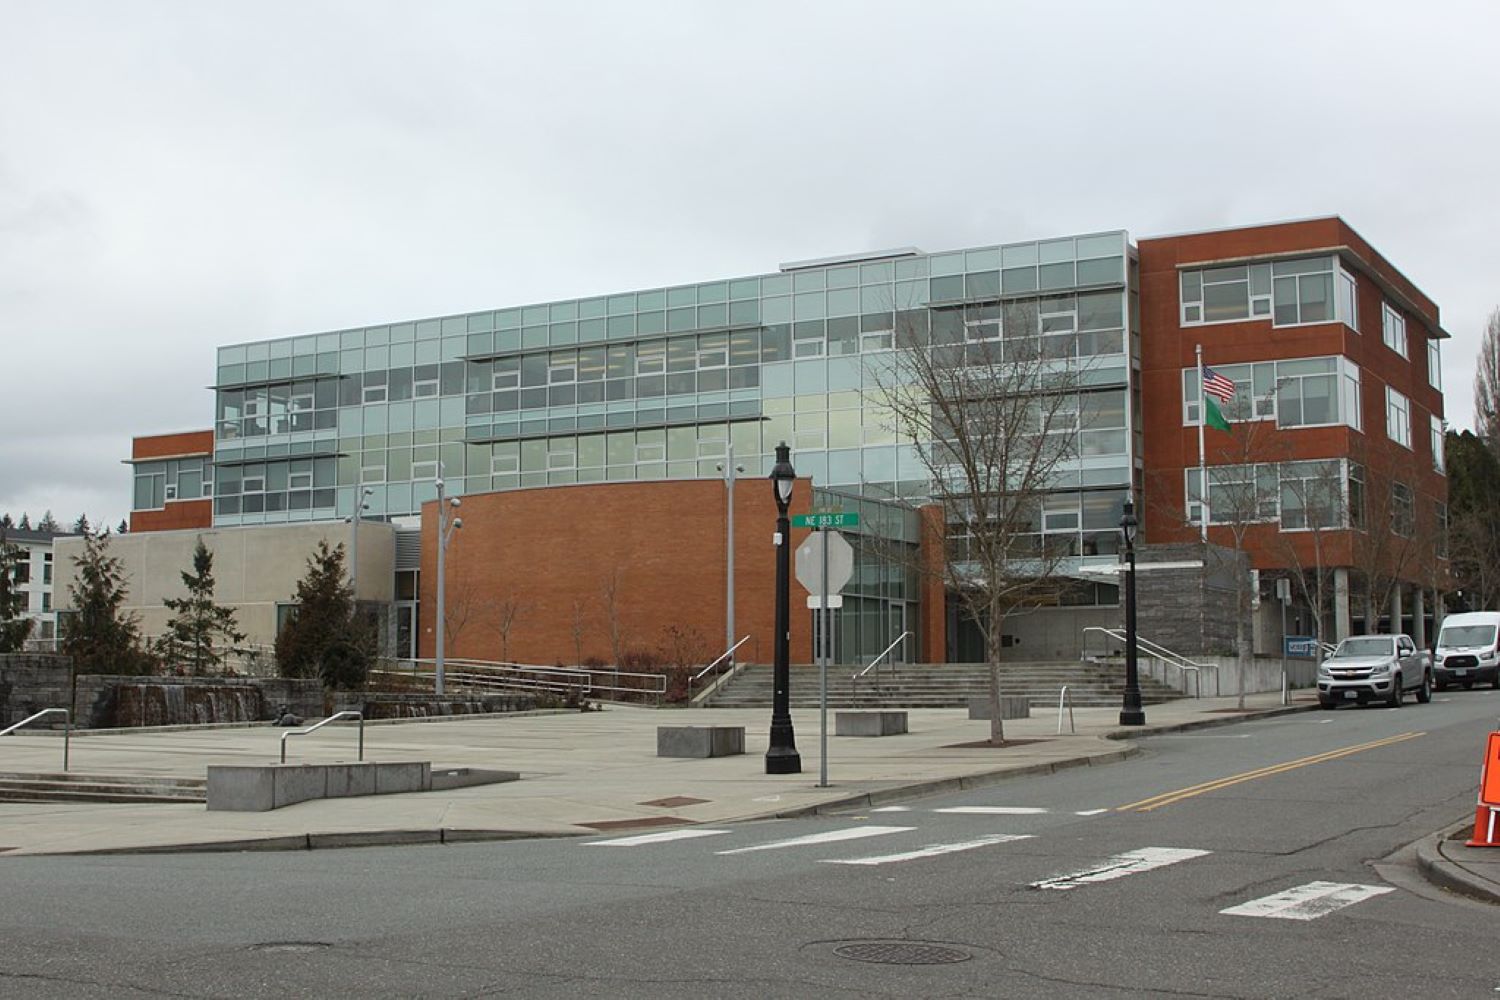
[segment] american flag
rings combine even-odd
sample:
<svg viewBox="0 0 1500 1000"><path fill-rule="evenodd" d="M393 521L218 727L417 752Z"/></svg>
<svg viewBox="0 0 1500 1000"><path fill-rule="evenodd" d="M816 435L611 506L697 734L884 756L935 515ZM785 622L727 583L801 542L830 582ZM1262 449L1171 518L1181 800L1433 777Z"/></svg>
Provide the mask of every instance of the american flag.
<svg viewBox="0 0 1500 1000"><path fill-rule="evenodd" d="M1203 368L1203 386L1204 392L1226 403L1232 400L1235 395L1235 386L1232 381L1211 369Z"/></svg>

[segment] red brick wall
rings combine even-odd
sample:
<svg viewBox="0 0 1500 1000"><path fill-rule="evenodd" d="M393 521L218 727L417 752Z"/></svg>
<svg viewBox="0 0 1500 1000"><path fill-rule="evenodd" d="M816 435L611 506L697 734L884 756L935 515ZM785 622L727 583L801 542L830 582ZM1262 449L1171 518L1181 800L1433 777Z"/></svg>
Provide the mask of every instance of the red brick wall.
<svg viewBox="0 0 1500 1000"><path fill-rule="evenodd" d="M1427 383L1427 339L1439 324L1438 307L1339 218L1327 219L1147 240L1139 243L1146 535L1151 542L1192 540L1198 530L1185 525L1183 469L1197 464L1197 429L1182 425L1182 369L1195 365L1195 345L1202 342L1206 366L1313 356L1346 355L1360 368L1363 433L1342 426L1279 431L1264 436L1264 446L1251 453L1254 461L1282 461L1350 456L1368 465L1371 485L1394 472L1417 493L1418 519L1430 517L1433 500L1446 500L1446 478L1434 473L1429 438L1429 415L1443 416L1441 394ZM1180 326L1178 265L1344 247L1359 260L1350 270L1358 282L1358 334L1338 322L1276 329L1269 318L1186 328ZM1280 534L1271 525L1252 527L1247 542L1252 563L1263 570L1287 565L1286 553L1276 551L1289 542L1311 563L1313 539L1305 531ZM1412 449L1406 450L1387 438L1384 388L1389 384L1411 400ZM1409 359L1404 359L1382 343L1381 301L1390 301L1406 315ZM1225 433L1206 428L1205 447L1210 465L1228 462ZM1387 297L1371 272L1408 297L1415 311ZM1349 538L1323 538L1336 549L1330 560L1347 562ZM1211 539L1227 541L1227 528L1210 528Z"/></svg>
<svg viewBox="0 0 1500 1000"><path fill-rule="evenodd" d="M197 499L196 500L168 501L163 509L131 511L129 523L131 532L165 531L182 529L207 528L212 527L212 499Z"/></svg>
<svg viewBox="0 0 1500 1000"><path fill-rule="evenodd" d="M512 661L547 664L576 662L573 628L575 599L585 606L581 656L612 663L610 629L601 588L617 569L625 650L658 648L669 625L700 637L704 662L720 653L725 646L726 489L718 479L582 485L487 493L462 498L463 527L454 534L447 553L447 600L450 606L470 605L468 619L457 632L450 622L446 655L492 660L501 658L493 605L514 595L525 604L510 633L508 655ZM769 663L774 655L775 506L769 481L749 478L736 483L736 632L751 637L738 654L742 659ZM430 501L422 507L421 656L433 656L436 613L436 504ZM802 588L792 577L790 613L791 661L802 664L812 660L810 618ZM809 511L811 482L800 479L792 497L791 514ZM794 528L790 542L794 549L809 532Z"/></svg>
<svg viewBox="0 0 1500 1000"><path fill-rule="evenodd" d="M195 455L210 456L213 450L214 438L212 429L135 437L132 441L132 460L139 461L161 458Z"/></svg>

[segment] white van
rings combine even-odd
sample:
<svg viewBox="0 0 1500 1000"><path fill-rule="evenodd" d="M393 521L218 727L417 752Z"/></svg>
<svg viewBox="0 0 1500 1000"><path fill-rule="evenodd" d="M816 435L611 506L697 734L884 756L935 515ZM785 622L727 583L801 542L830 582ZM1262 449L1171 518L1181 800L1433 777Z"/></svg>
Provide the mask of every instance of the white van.
<svg viewBox="0 0 1500 1000"><path fill-rule="evenodd" d="M1434 680L1438 690L1444 690L1451 684L1460 684L1468 690L1476 683L1489 683L1500 690L1500 648L1497 644L1497 637L1500 633L1500 613L1487 611L1449 615L1443 620L1434 657Z"/></svg>

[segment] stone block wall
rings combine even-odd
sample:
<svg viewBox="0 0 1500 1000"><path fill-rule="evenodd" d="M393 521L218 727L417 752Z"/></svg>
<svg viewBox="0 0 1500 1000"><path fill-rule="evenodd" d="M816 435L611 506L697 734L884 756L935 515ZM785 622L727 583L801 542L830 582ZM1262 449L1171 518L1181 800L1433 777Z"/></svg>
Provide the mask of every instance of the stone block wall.
<svg viewBox="0 0 1500 1000"><path fill-rule="evenodd" d="M1180 654L1191 656L1233 653L1235 645L1235 577L1250 572L1247 556L1221 546L1189 543L1143 546L1137 553L1138 578L1136 591L1138 635ZM1202 561L1201 568L1149 569L1152 563ZM1123 628L1123 594L1119 625Z"/></svg>
<svg viewBox="0 0 1500 1000"><path fill-rule="evenodd" d="M19 653L0 655L0 728L5 728L44 708L67 708L69 704L69 657L54 654Z"/></svg>

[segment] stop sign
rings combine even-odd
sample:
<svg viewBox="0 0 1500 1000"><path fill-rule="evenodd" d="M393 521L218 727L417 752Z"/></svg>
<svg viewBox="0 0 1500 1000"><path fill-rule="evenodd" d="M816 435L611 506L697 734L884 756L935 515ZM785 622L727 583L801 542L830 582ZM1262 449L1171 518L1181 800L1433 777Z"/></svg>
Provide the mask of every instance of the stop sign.
<svg viewBox="0 0 1500 1000"><path fill-rule="evenodd" d="M812 533L796 550L795 567L796 578L811 595L818 596L823 593L823 545L826 537L828 578L826 594L833 595L839 594L852 577L854 566L854 550L839 532L824 530Z"/></svg>

